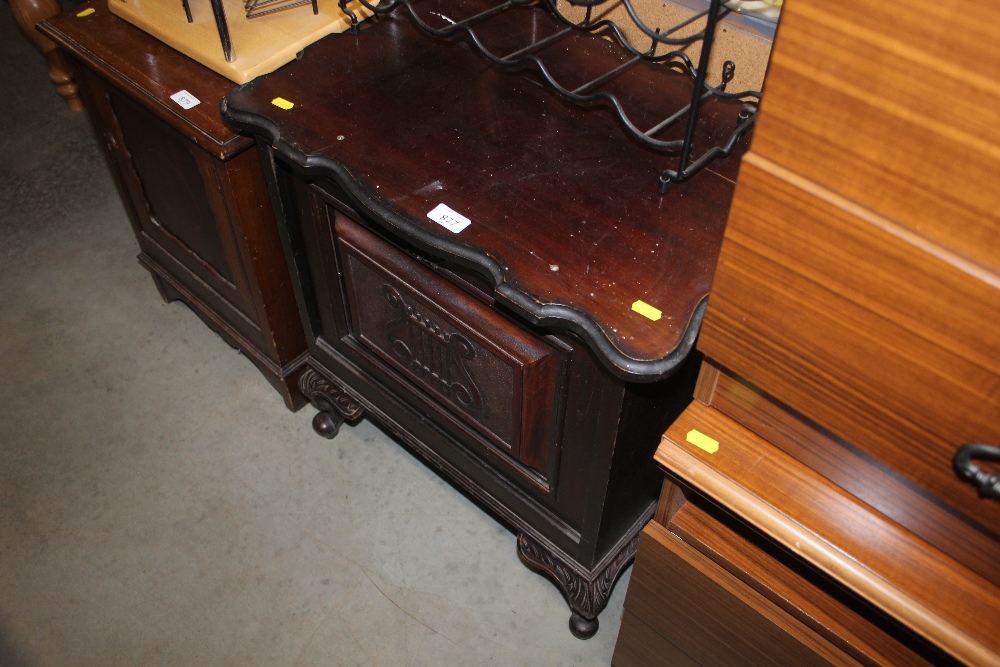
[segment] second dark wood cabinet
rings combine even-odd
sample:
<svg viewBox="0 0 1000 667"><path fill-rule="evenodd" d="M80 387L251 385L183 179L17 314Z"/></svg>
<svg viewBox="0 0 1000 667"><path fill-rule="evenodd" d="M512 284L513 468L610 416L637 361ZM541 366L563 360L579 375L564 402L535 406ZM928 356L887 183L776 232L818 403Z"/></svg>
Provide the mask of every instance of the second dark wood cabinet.
<svg viewBox="0 0 1000 667"><path fill-rule="evenodd" d="M74 12L51 18L39 27L69 54L86 106L102 144L140 246L139 262L149 270L164 300L182 300L229 343L245 353L282 396L288 408L297 409L305 403L295 381L303 360L305 343L257 152L251 139L236 134L223 123L218 111L221 98L234 85L93 3L87 3ZM170 96L183 91L200 102L187 110ZM81 16L87 8L97 11Z"/></svg>

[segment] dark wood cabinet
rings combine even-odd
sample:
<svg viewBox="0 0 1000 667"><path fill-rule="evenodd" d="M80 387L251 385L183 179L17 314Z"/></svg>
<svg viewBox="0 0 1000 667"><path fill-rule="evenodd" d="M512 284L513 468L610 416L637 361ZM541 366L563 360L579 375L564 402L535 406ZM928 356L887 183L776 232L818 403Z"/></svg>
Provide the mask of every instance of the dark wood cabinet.
<svg viewBox="0 0 1000 667"><path fill-rule="evenodd" d="M291 410L305 404L295 381L304 357L305 343L259 160L252 139L237 135L223 123L217 107L233 84L109 13L105 7L87 3L74 12L49 19L40 28L69 54L89 113L99 135L141 249L139 261L149 270L164 300L181 299L228 342L245 353L278 390ZM201 102L188 110L169 97L183 90ZM78 15L89 7L95 13Z"/></svg>
<svg viewBox="0 0 1000 667"><path fill-rule="evenodd" d="M641 528L652 516L661 479L651 458L663 429L690 400L697 363L691 356L732 190L732 163L722 161L663 196L656 189L664 158L627 140L612 114L564 102L526 76L502 72L462 44L425 35L401 11L363 25L359 34L332 36L308 48L301 60L231 92L223 102L223 115L236 126L257 135L307 337L310 357L300 385L320 411L313 423L319 433L333 437L343 420L368 415L517 531L521 559L553 578L568 600L574 634L592 635L617 577L633 558ZM505 16L505 46L540 39L555 21L539 8L523 7ZM641 97L666 69L645 62L615 82L624 93ZM588 39L590 79L610 68L609 41ZM451 21L484 10L482 1L464 0L444 7L424 2L420 11L447 12ZM743 105L721 99L706 119L733 128ZM472 222L457 232L428 217L442 203ZM653 126L655 110L640 104Z"/></svg>

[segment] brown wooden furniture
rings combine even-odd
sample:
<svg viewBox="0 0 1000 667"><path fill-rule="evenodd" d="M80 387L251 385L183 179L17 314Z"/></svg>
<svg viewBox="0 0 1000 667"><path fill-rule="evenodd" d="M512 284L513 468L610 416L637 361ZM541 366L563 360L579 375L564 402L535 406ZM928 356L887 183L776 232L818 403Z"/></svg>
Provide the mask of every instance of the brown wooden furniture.
<svg viewBox="0 0 1000 667"><path fill-rule="evenodd" d="M572 607L571 628L579 637L592 635L615 580L634 555L640 528L652 514L660 481L651 457L664 427L690 399L692 367L686 360L696 335L733 185L735 161L720 162L661 197L656 188L667 157L638 147L625 137L610 113L566 104L530 76L498 70L457 40L429 38L401 13L362 25L360 35L333 35L309 48L301 60L228 94L222 111L229 121L258 135L310 347L302 388L321 411L314 422L317 432L333 437L343 419L368 414L515 529L521 558L553 577ZM623 98L645 101L650 90L661 91L668 106L691 96L688 80L659 66L637 66L614 83ZM493 33L495 51L508 54L561 28L537 9L520 9L496 16L504 28ZM587 82L619 62L609 42L587 37L588 67L558 57L577 37L553 47L552 65ZM421 2L421 13L444 26L480 12L482 1ZM739 102L710 102L702 132L731 131L742 108ZM427 217L442 202L472 222L457 234ZM659 100L639 105L644 126L651 127L665 116ZM657 320L632 309L640 299L662 312Z"/></svg>
<svg viewBox="0 0 1000 667"><path fill-rule="evenodd" d="M237 135L222 122L218 104L233 84L109 13L104 5L84 3L71 12L45 21L39 28L70 55L78 82L128 212L141 249L139 260L151 273L164 300L181 299L227 341L245 353L282 395L289 408L295 409L305 404L296 382L306 347L259 160L252 139ZM185 89L201 103L187 110L169 97ZM85 9L96 9L91 14L79 16Z"/></svg>
<svg viewBox="0 0 1000 667"><path fill-rule="evenodd" d="M58 0L8 0L15 22L22 33L45 57L49 66L49 77L58 94L63 97L70 108L75 111L83 109L83 104L79 96L77 83L74 81L70 67L65 55L55 44L36 30L37 23L60 14L61 10Z"/></svg>
<svg viewBox="0 0 1000 667"><path fill-rule="evenodd" d="M706 355L694 401L666 433L656 458L668 475L657 519L645 530L632 579L614 665L697 664L1000 664L1000 501L983 497L953 469L957 449L970 441L1000 446L1000 193L990 186L1000 171L1000 89L995 6L969 3L943 14L933 1L898 7L853 1L833 4L786 1L774 48L758 130L743 163L699 345ZM697 445L701 433L719 443L714 453Z"/></svg>

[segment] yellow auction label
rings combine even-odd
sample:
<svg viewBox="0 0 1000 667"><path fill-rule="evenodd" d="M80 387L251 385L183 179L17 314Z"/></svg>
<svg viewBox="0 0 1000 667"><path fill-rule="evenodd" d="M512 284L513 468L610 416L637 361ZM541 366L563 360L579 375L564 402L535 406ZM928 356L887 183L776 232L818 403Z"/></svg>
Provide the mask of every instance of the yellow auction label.
<svg viewBox="0 0 1000 667"><path fill-rule="evenodd" d="M713 455L719 448L719 442L695 429L692 429L686 434L686 441Z"/></svg>
<svg viewBox="0 0 1000 667"><path fill-rule="evenodd" d="M273 105L285 110L289 110L294 107L294 103L287 100L281 97L275 97L271 102Z"/></svg>
<svg viewBox="0 0 1000 667"><path fill-rule="evenodd" d="M632 310L653 321L658 321L662 316L662 312L658 309L641 300L637 300L631 305Z"/></svg>
<svg viewBox="0 0 1000 667"><path fill-rule="evenodd" d="M95 13L96 9L92 8L88 8L76 14L77 17L85 17Z"/></svg>

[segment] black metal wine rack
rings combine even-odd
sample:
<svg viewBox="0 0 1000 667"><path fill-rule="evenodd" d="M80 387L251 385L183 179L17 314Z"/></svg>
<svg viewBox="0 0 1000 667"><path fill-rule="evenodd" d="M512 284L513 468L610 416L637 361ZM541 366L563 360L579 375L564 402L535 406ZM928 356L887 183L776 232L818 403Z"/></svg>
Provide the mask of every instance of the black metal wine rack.
<svg viewBox="0 0 1000 667"><path fill-rule="evenodd" d="M658 191L666 194L671 183L685 181L715 159L727 156L754 123L760 96L758 91L727 92L726 88L735 71L735 63L726 60L716 85L708 83L708 67L717 25L730 11L721 0L710 0L708 8L665 30L650 28L638 15L631 0L563 0L567 4L587 10L584 19L576 23L560 11L556 0L506 0L466 18L453 20L435 12L429 12L446 21L437 28L419 10L420 0L385 0L373 5L367 0L358 1L377 16L399 11L406 12L412 22L431 35L443 38L461 34L483 56L496 65L509 68L534 68L542 80L556 93L579 105L610 107L627 135L645 146L676 155L676 164L660 173ZM658 63L683 72L692 83L690 101L647 129L638 128L618 96L600 87L641 61ZM582 85L567 87L553 76L543 57L536 54L574 31L611 40L628 54L628 60ZM489 20L508 11L549 11L563 26L563 30L499 57L484 45L483 33L489 30ZM711 98L744 102L734 127L722 140L694 152L700 109ZM611 20L592 20L598 7L623 4L628 17L651 42L649 49L640 50L630 43L622 29ZM679 123L684 123L683 139L661 140L656 137ZM698 65L681 49L699 42L701 46ZM339 7L351 18L353 31L358 32L358 18L347 6L347 0L339 0ZM673 35L700 22L704 23L697 32L680 38ZM671 49L660 54L661 45Z"/></svg>

